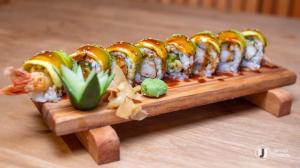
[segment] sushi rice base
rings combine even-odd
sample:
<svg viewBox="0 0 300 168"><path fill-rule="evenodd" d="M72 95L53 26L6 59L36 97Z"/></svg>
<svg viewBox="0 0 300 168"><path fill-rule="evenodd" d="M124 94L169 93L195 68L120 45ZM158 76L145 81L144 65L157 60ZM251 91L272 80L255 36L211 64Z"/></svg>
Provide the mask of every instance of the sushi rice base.
<svg viewBox="0 0 300 168"><path fill-rule="evenodd" d="M216 70L219 60L218 54L209 44L205 43L199 43L196 48L195 62L194 65L193 70L193 74L197 75L206 76L212 76L212 75Z"/></svg>
<svg viewBox="0 0 300 168"><path fill-rule="evenodd" d="M249 38L247 39L246 40L246 49L244 57L242 63L242 67L246 67L250 69L255 70L260 68L261 62L263 58L264 53L264 49L263 42L259 40L256 38Z"/></svg>
<svg viewBox="0 0 300 168"><path fill-rule="evenodd" d="M32 92L28 94L31 99L35 102L57 102L62 99L63 93L62 89L57 89L54 85L51 87L49 87L47 91L43 92Z"/></svg>
<svg viewBox="0 0 300 168"><path fill-rule="evenodd" d="M162 61L160 57L158 56L156 52L148 48L140 48L140 50L143 56L143 60L141 62L139 66L135 77L135 81L138 83L140 83L146 78L156 78L161 79L165 76L164 75L162 67Z"/></svg>
<svg viewBox="0 0 300 168"><path fill-rule="evenodd" d="M192 68L194 63L194 56L189 56L184 53L176 48L174 45L169 44L169 45L166 46L166 48L168 52L168 57L172 56L170 55L176 56L175 60L171 63L174 65L170 65L169 61L167 61L167 72L166 76L170 78L175 79L183 80L189 78L192 72Z"/></svg>
<svg viewBox="0 0 300 168"><path fill-rule="evenodd" d="M243 57L241 50L238 44L233 43L229 44L227 43L223 43L221 46L220 60L217 71L222 73L223 72L231 72L236 73L239 69L239 67L242 61Z"/></svg>

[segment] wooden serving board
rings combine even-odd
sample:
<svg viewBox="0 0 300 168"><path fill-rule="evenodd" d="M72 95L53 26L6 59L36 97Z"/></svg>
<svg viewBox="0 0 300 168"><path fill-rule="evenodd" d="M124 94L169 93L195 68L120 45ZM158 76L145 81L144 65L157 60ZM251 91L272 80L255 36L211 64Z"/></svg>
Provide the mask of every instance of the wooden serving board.
<svg viewBox="0 0 300 168"><path fill-rule="evenodd" d="M227 74L219 75L209 78L194 77L194 78L184 81L166 81L169 86L167 94L163 97L159 98L149 98L143 97L142 106L149 114L149 116L154 116L166 113L217 102L244 96L263 92L271 89L293 84L296 80L296 74L284 68L273 65L265 65L258 71L241 70L238 74ZM93 110L85 112L74 109L67 98L57 103L52 103L36 104L46 122L52 131L57 135L63 135L88 130L94 128L130 121L120 118L115 115L115 110L107 109L105 103Z"/></svg>

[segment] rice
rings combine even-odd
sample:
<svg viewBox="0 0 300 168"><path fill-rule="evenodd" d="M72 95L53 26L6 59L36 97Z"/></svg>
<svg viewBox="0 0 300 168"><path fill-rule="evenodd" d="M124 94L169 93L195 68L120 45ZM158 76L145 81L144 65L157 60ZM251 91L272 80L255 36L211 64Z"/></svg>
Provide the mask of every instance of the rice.
<svg viewBox="0 0 300 168"><path fill-rule="evenodd" d="M33 101L38 102L57 102L62 99L61 98L63 94L62 90L60 89L58 89L55 86L49 87L47 91L43 92L35 92L29 93L29 95Z"/></svg>
<svg viewBox="0 0 300 168"><path fill-rule="evenodd" d="M194 57L193 56L189 56L177 49L175 46L171 45L167 45L166 48L168 52L169 55L176 57L173 63L172 61L170 65L169 61L168 64L167 72L166 76L170 78L182 80L189 78L190 74L192 73L192 69L194 61Z"/></svg>
<svg viewBox="0 0 300 168"><path fill-rule="evenodd" d="M242 53L240 47L239 48L238 44L228 44L224 43L226 44L222 44L221 49L220 60L217 71L220 72L233 72L233 73L237 72L241 63L242 59Z"/></svg>
<svg viewBox="0 0 300 168"><path fill-rule="evenodd" d="M140 50L144 58L139 66L137 73L136 72L135 80L137 83L141 83L145 78L155 78L162 79L164 75L162 67L162 62L161 58L157 56L156 52L155 52L152 50L151 49L142 47Z"/></svg>
<svg viewBox="0 0 300 168"><path fill-rule="evenodd" d="M253 39L246 39L246 49L242 63L241 67L246 67L254 70L260 68L261 62L263 58L264 53L264 49L263 42L255 38L251 38Z"/></svg>
<svg viewBox="0 0 300 168"><path fill-rule="evenodd" d="M219 62L219 58L217 53L214 49L213 50L209 44L201 43L198 46L197 44L196 50L195 61L193 69L193 74L197 75L208 76L213 76L211 75L215 72L218 62Z"/></svg>
<svg viewBox="0 0 300 168"><path fill-rule="evenodd" d="M208 64L205 69L203 73L204 76L212 76L212 74L216 71L218 63L219 63L219 58L218 53L214 50L210 50L209 53L210 59L208 60Z"/></svg>

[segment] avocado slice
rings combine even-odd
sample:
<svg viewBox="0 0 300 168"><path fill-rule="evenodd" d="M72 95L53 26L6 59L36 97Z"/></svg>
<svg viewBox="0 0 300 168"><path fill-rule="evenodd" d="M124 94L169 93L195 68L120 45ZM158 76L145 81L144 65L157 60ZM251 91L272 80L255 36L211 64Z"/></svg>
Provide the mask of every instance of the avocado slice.
<svg viewBox="0 0 300 168"><path fill-rule="evenodd" d="M255 37L259 39L259 40L263 42L264 47L268 45L268 42L266 38L260 31L253 29L249 29L245 30L241 32L247 40L248 37Z"/></svg>
<svg viewBox="0 0 300 168"><path fill-rule="evenodd" d="M246 41L244 36L239 32L235 30L226 30L228 31L224 31L217 34L217 38L219 42L220 46L221 45L224 43L230 42L231 43L237 43L240 47L242 52L244 52L246 45Z"/></svg>
<svg viewBox="0 0 300 168"><path fill-rule="evenodd" d="M23 65L23 68L24 70L29 71L30 67L33 65L37 65L41 66L45 68L49 74L52 80L52 81L56 87L61 88L62 86L62 84L59 75L60 77L59 69L57 67L46 61L38 60L30 60L26 61ZM54 73L57 72L59 73Z"/></svg>
<svg viewBox="0 0 300 168"><path fill-rule="evenodd" d="M192 36L191 40L193 43L193 44L197 46L199 42L204 42L210 44L219 54L220 52L220 47L218 42L216 38L212 33L213 32L207 31L202 31L204 32L200 32Z"/></svg>
<svg viewBox="0 0 300 168"><path fill-rule="evenodd" d="M57 51L53 51L55 57L56 57L65 65L69 68L73 67L72 66L72 62L73 62L71 57L70 56L69 57L67 53L61 50L55 50Z"/></svg>
<svg viewBox="0 0 300 168"><path fill-rule="evenodd" d="M172 45L176 47L177 49L190 56L194 55L196 50L196 46L184 35L180 34L174 34L165 41L166 46L167 45Z"/></svg>

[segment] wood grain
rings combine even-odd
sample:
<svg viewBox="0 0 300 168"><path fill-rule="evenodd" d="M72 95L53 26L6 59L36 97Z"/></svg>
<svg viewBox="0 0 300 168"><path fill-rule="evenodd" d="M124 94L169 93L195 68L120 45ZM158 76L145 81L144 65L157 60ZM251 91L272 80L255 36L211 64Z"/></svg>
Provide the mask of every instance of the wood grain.
<svg viewBox="0 0 300 168"><path fill-rule="evenodd" d="M246 96L246 99L263 109L277 117L279 117L287 115L290 113L292 104L292 97L290 93L282 89L273 89L266 92L261 93L252 95Z"/></svg>
<svg viewBox="0 0 300 168"><path fill-rule="evenodd" d="M160 1L164 4L171 4L172 2L172 0L162 0Z"/></svg>
<svg viewBox="0 0 300 168"><path fill-rule="evenodd" d="M175 0L175 4L182 5L185 3L185 0Z"/></svg>
<svg viewBox="0 0 300 168"><path fill-rule="evenodd" d="M231 0L230 3L230 9L233 11L242 11L242 0Z"/></svg>
<svg viewBox="0 0 300 168"><path fill-rule="evenodd" d="M272 68L264 67L260 69L259 73L247 71L240 75L232 77L225 76L217 77L214 80L204 79L208 81L204 83L199 83L198 79L187 82L181 82L175 86L169 87L167 95L158 99L153 99L144 97L142 101L142 108L148 112L150 116L154 116L166 113L190 108L235 98L268 90L274 88L292 84L296 81L296 76L292 72L282 68ZM43 117L53 132L57 135L61 135L73 133L101 126L111 125L129 121L117 117L114 110L107 109L105 105L100 106L92 111L86 112L82 112L74 109L70 104L68 100L56 103L45 103L42 108Z"/></svg>
<svg viewBox="0 0 300 168"><path fill-rule="evenodd" d="M258 6L259 8L258 3L259 5L259 0L245 0L246 4L245 2L245 11L248 12L256 13L258 10Z"/></svg>
<svg viewBox="0 0 300 168"><path fill-rule="evenodd" d="M187 4L191 6L196 7L199 5L199 1L201 0L188 0L187 3Z"/></svg>
<svg viewBox="0 0 300 168"><path fill-rule="evenodd" d="M212 0L202 0L201 3L202 7L207 8L212 8L214 4L214 1Z"/></svg>
<svg viewBox="0 0 300 168"><path fill-rule="evenodd" d="M254 13L258 13L267 14L269 15L272 14L280 16L288 16L299 17L297 13L299 10L299 5L297 0L203 0L199 1L201 2L200 5L201 6L205 8L211 8L223 11L227 11L228 9L233 12L238 11ZM198 6L198 1L199 0L159 0L156 2L161 2L165 4L173 4L183 5ZM139 0L142 1L144 0ZM151 0L154 1L156 0Z"/></svg>
<svg viewBox="0 0 300 168"><path fill-rule="evenodd" d="M2 5L6 4L10 2L10 0L0 0L0 5Z"/></svg>
<svg viewBox="0 0 300 168"><path fill-rule="evenodd" d="M139 122L130 122L113 126L120 138L121 157L120 161L98 166L73 135L68 135L68 141L64 138L55 136L50 130L31 101L24 95L9 97L0 95L0 109L1 113L0 122L0 167L43 168L82 168L141 167L145 168L162 167L182 168L209 167L228 167L232 168L251 167L277 167L292 168L299 167L300 145L300 112L300 84L298 79L296 84L283 88L292 94L294 98L291 114L281 118L275 118L254 105L243 99L236 99L149 118ZM87 43L108 46L112 43L121 40L133 42L146 37L164 39L173 33L182 33L188 35L204 30L209 30L216 32L230 28L241 29L248 27L258 28L266 35L269 42L266 52L272 61L295 72L300 75L299 39L300 22L295 19L247 14L243 13L227 13L190 7L164 5L132 0L63 0L15 0L8 4L0 6L0 47L1 51L0 60L1 73L5 66L12 65L16 67L20 66L23 61L38 51L45 50L63 49L70 53L80 46ZM254 154L257 148L262 144L269 148L269 157L263 161ZM0 75L0 87L5 86L10 82L5 76ZM276 155L275 151L287 151L288 156Z"/></svg>
<svg viewBox="0 0 300 168"><path fill-rule="evenodd" d="M262 0L261 11L263 14L270 14L268 15L272 14L273 10L273 8L275 1L273 0Z"/></svg>
<svg viewBox="0 0 300 168"><path fill-rule="evenodd" d="M228 9L229 1L230 0L220 0L216 1L216 8L220 10L224 11Z"/></svg>
<svg viewBox="0 0 300 168"><path fill-rule="evenodd" d="M81 132L75 134L96 162L98 164L102 164L109 163L111 162L120 160L120 143L119 138L117 134L114 129L110 126L104 126L106 127L102 127Z"/></svg>
<svg viewBox="0 0 300 168"><path fill-rule="evenodd" d="M291 4L292 4L292 8L291 6L292 12L291 11L292 15L292 16L300 18L300 1L298 0L293 0Z"/></svg>
<svg viewBox="0 0 300 168"><path fill-rule="evenodd" d="M291 1L289 0L277 0L276 3L275 14L281 16L288 16L290 9Z"/></svg>

